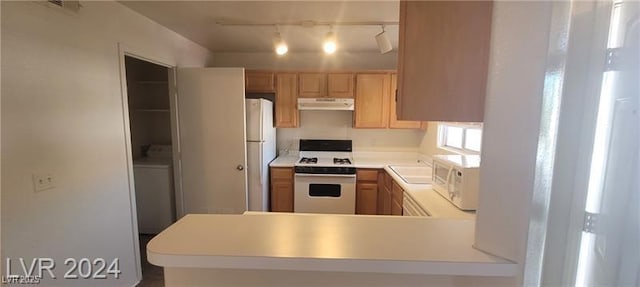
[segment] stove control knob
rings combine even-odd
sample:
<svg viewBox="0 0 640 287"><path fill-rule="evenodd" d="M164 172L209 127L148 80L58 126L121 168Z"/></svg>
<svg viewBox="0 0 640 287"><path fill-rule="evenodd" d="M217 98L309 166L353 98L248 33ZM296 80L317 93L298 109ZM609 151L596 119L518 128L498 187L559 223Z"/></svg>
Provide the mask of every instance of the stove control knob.
<svg viewBox="0 0 640 287"><path fill-rule="evenodd" d="M240 171L244 170L244 166L243 165L239 165L235 168L239 171Z"/></svg>

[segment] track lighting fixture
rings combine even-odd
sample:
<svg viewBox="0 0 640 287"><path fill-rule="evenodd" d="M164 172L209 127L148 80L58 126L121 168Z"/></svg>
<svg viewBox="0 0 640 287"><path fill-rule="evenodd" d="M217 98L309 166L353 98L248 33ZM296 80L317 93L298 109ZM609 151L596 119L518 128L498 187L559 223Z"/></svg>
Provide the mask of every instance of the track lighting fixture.
<svg viewBox="0 0 640 287"><path fill-rule="evenodd" d="M316 21L310 20L296 21L274 22L237 21L216 20L216 25L227 26L241 26L254 27L267 26L276 27L276 31L273 44L276 54L282 56L288 52L288 47L281 35L279 30L279 26L297 26L307 28L312 28L320 26L329 26L329 31L325 35L322 45L322 48L325 54L332 54L336 52L338 48L337 44L336 35L332 30L333 26L378 26L382 28L381 32L375 36L376 42L381 54L387 53L393 50L388 34L385 29L386 26L395 25L399 25L398 21Z"/></svg>

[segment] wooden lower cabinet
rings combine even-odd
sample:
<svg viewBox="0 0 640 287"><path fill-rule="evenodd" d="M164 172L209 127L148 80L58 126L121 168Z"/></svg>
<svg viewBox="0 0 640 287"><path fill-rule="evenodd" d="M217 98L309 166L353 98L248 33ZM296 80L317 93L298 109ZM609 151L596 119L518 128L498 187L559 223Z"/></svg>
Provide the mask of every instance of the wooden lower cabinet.
<svg viewBox="0 0 640 287"><path fill-rule="evenodd" d="M390 189L389 191L385 186L383 193L383 209L381 214L384 215L391 215L391 206L392 202L391 195Z"/></svg>
<svg viewBox="0 0 640 287"><path fill-rule="evenodd" d="M400 216L403 215L402 203L398 203L396 200L392 200L391 207L391 215L396 215Z"/></svg>
<svg viewBox="0 0 640 287"><path fill-rule="evenodd" d="M356 214L375 215L402 215L403 191L401 187L396 183L386 171L377 169L358 169L356 179ZM294 171L292 167L270 167L270 211L275 212L294 212Z"/></svg>
<svg viewBox="0 0 640 287"><path fill-rule="evenodd" d="M391 195L391 202L392 200L391 207L391 215L403 215L403 196L404 190L394 181L393 183Z"/></svg>
<svg viewBox="0 0 640 287"><path fill-rule="evenodd" d="M384 170L378 174L378 188L377 193L378 197L377 204L377 213L375 213L379 215L383 214L384 207L383 194L384 188L384 184L386 173Z"/></svg>
<svg viewBox="0 0 640 287"><path fill-rule="evenodd" d="M293 168L287 167L283 168L277 167L272 167L270 170L270 211L275 212L294 212L294 191Z"/></svg>
<svg viewBox="0 0 640 287"><path fill-rule="evenodd" d="M378 187L377 183L357 183L356 188L356 214L362 214L373 215L377 214L377 193Z"/></svg>
<svg viewBox="0 0 640 287"><path fill-rule="evenodd" d="M357 169L356 198L356 214L362 214L373 215L377 214L378 206L378 178L382 171L377 169Z"/></svg>
<svg viewBox="0 0 640 287"><path fill-rule="evenodd" d="M377 215L391 215L392 207L392 201L391 184L392 180L390 176L386 171L382 171L379 176L378 181L378 194Z"/></svg>
<svg viewBox="0 0 640 287"><path fill-rule="evenodd" d="M378 179L378 192L377 215L403 215L403 190L392 178L387 172L381 172Z"/></svg>

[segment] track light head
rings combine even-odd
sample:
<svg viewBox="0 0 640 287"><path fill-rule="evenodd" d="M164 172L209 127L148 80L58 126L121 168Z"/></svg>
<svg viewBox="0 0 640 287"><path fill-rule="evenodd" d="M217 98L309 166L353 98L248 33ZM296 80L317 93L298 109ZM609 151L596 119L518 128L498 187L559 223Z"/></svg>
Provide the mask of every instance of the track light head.
<svg viewBox="0 0 640 287"><path fill-rule="evenodd" d="M276 54L280 56L285 55L288 51L288 47L286 43L281 36L282 35L278 32L276 32L274 36L274 46Z"/></svg>
<svg viewBox="0 0 640 287"><path fill-rule="evenodd" d="M384 54L393 50L393 48L388 36L384 28L384 26L382 26L382 32L376 35L375 38L376 42L381 54Z"/></svg>
<svg viewBox="0 0 640 287"><path fill-rule="evenodd" d="M331 31L326 34L323 45L323 49L326 54L332 54L337 50L337 46L335 34Z"/></svg>

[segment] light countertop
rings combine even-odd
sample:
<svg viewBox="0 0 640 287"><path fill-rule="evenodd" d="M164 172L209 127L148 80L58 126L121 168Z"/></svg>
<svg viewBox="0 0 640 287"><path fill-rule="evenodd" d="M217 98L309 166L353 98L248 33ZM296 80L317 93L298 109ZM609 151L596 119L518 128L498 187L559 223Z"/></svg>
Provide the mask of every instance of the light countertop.
<svg viewBox="0 0 640 287"><path fill-rule="evenodd" d="M187 215L152 239L147 247L148 261L155 265L166 267L320 271L397 273L408 274L494 276L516 276L517 264L482 252L473 248L474 224L473 220L449 219L433 219L421 217L375 216L308 214L252 213L243 215Z"/></svg>
<svg viewBox="0 0 640 287"><path fill-rule="evenodd" d="M353 152L353 163L356 168L368 168L381 169L388 165L401 165L416 164L419 160L425 162L430 162L431 159L424 155L413 152ZM299 158L298 153L296 152L292 152L285 155L279 156L270 163L270 167L293 167Z"/></svg>
<svg viewBox="0 0 640 287"><path fill-rule="evenodd" d="M268 165L271 167L293 167L295 163L299 160L299 156L297 154L295 155L289 155L279 156L275 159Z"/></svg>
<svg viewBox="0 0 640 287"><path fill-rule="evenodd" d="M434 218L447 218L468 219L473 220L475 217L475 211L463 211L459 209L431 188L433 187L429 184L408 184L398 175L391 169L387 166L383 167L396 183L397 182L404 191L409 196Z"/></svg>
<svg viewBox="0 0 640 287"><path fill-rule="evenodd" d="M427 184L408 184L403 180L392 170L387 166L392 165L409 165L424 164L424 162L431 162L431 159L424 155L411 152L354 152L353 159L353 163L356 168L360 168L385 169L391 176L403 189L409 196L434 218L475 219L475 212L466 211L462 211L445 199L432 189L431 185ZM278 157L269 165L272 167L293 167L299 158L297 153Z"/></svg>

